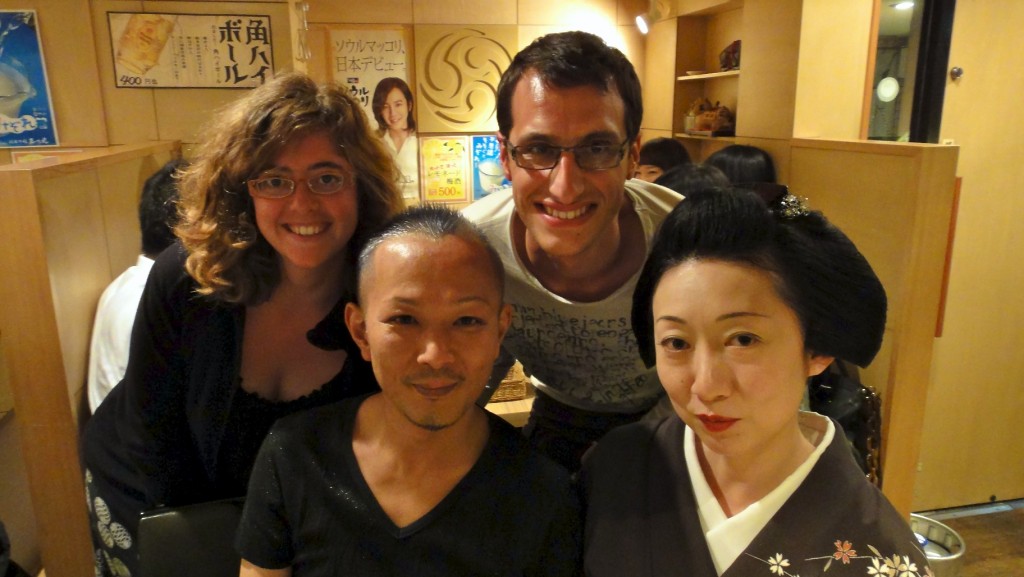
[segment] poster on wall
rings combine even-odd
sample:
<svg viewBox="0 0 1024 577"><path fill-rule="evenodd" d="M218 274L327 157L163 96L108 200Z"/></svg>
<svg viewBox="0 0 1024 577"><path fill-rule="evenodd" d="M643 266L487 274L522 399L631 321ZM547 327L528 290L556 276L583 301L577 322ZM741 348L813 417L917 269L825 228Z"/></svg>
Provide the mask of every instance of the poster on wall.
<svg viewBox="0 0 1024 577"><path fill-rule="evenodd" d="M20 147L55 146L59 144L40 37L36 12L32 10L2 10L0 14L0 147Z"/></svg>
<svg viewBox="0 0 1024 577"><path fill-rule="evenodd" d="M470 185L467 181L466 175L469 156L466 136L432 136L421 138L419 143L421 152L420 166L422 175L423 201L429 203L467 202L470 198Z"/></svg>
<svg viewBox="0 0 1024 577"><path fill-rule="evenodd" d="M420 197L420 191L416 124L415 119L415 98L411 88L414 84L411 73L410 29L402 26L331 26L329 30L327 62L331 79L346 88L362 107L372 128L377 132L396 161L400 174L399 186L406 201L417 201ZM378 112L374 113L374 101L379 103Z"/></svg>
<svg viewBox="0 0 1024 577"><path fill-rule="evenodd" d="M473 200L479 199L490 194L510 189L512 184L505 178L504 170L500 162L500 145L497 137L491 133L487 135L474 135L470 137L472 156Z"/></svg>
<svg viewBox="0 0 1024 577"><path fill-rule="evenodd" d="M251 88L263 84L273 74L273 52L270 17L266 15L235 14L199 15L164 13L107 12L114 63L115 85L120 88Z"/></svg>
<svg viewBox="0 0 1024 577"><path fill-rule="evenodd" d="M395 26L386 27L353 26L349 27L330 27L328 67L332 80L345 86L353 97L360 102L370 121L371 127L378 128L372 109L374 91L380 82L386 78L398 78L408 86L414 86L411 69L411 32L407 27Z"/></svg>

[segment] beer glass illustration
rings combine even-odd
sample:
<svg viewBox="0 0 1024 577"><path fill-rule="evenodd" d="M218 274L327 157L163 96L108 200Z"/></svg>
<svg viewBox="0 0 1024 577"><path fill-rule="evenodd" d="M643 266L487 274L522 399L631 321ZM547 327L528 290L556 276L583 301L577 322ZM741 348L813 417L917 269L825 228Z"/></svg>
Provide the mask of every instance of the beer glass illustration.
<svg viewBox="0 0 1024 577"><path fill-rule="evenodd" d="M131 15L118 42L116 56L117 63L124 68L134 74L145 75L152 67L156 65L175 25L175 20L158 14L135 13Z"/></svg>
<svg viewBox="0 0 1024 577"><path fill-rule="evenodd" d="M497 160L491 159L487 159L478 164L478 176L481 188L488 194L500 188L505 180L504 170Z"/></svg>

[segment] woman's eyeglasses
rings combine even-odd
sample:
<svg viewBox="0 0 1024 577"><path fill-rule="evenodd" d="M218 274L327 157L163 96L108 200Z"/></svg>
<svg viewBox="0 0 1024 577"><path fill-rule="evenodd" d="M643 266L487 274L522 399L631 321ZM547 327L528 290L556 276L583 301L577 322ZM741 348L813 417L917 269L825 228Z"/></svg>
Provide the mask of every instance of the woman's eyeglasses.
<svg viewBox="0 0 1024 577"><path fill-rule="evenodd" d="M246 181L251 195L259 197L275 199L287 197L294 192L297 180L278 176L267 176ZM347 182L351 181L352 177L340 173L327 172L320 173L305 180L306 185L311 192L320 195L329 195L334 194L341 190Z"/></svg>

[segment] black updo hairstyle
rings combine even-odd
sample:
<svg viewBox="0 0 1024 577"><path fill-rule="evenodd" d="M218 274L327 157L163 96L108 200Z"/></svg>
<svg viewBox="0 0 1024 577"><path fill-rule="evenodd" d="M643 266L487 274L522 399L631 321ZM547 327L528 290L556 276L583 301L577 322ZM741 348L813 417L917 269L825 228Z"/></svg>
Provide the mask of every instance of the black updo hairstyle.
<svg viewBox="0 0 1024 577"><path fill-rule="evenodd" d="M642 358L648 367L655 364L652 306L654 292L664 273L675 266L691 260L725 261L754 267L769 274L779 295L795 313L801 325L806 350L821 355L837 357L864 367L870 363L880 348L886 319L887 301L884 288L868 262L846 235L830 223L819 211L808 211L798 199L787 194L774 200L770 207L754 192L737 189L718 189L713 193L697 195L679 203L662 224L653 241L652 250L642 270L633 298L632 324Z"/></svg>

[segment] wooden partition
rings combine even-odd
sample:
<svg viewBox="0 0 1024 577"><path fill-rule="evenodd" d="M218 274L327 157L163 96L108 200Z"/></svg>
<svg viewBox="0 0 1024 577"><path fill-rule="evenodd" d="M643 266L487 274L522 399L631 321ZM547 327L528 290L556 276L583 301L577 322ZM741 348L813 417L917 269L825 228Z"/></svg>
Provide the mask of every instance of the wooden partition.
<svg viewBox="0 0 1024 577"><path fill-rule="evenodd" d="M958 147L921 144L797 139L790 142L789 187L794 194L808 198L812 208L819 209L850 236L871 263L886 288L890 303L882 352L862 374L864 382L877 388L883 397L883 491L901 513L910 514L930 375L930 367L950 231Z"/></svg>
<svg viewBox="0 0 1024 577"><path fill-rule="evenodd" d="M78 455L77 410L85 385L89 339L96 304L106 284L135 261L140 248L137 202L144 180L179 152L178 142L158 142L93 150L54 161L41 161L0 167L0 256L4 280L0 285L0 331L15 414L20 425L21 450L28 476L32 506L38 526L38 541L48 577L79 577L93 574L85 496Z"/></svg>

